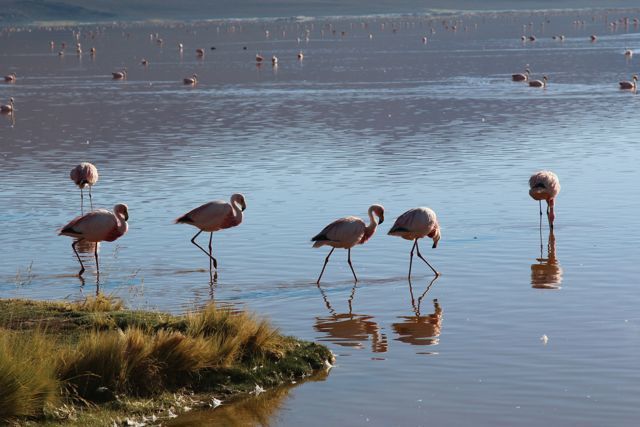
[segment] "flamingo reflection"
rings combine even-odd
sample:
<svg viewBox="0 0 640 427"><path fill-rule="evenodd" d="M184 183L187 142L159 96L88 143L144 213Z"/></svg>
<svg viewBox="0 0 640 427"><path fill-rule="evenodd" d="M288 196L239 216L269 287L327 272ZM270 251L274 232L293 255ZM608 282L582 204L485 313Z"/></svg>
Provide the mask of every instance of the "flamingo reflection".
<svg viewBox="0 0 640 427"><path fill-rule="evenodd" d="M341 346L362 349L364 348L363 343L371 339L372 352L377 353L383 353L387 351L388 345L386 334L382 333L378 324L373 320L373 316L353 313L352 303L354 298L357 285L354 285L348 300L348 305L349 309L348 313L338 313L333 308L325 292L318 283L318 288L331 315L326 317L317 317L314 329L319 332L326 334L323 340L328 341Z"/></svg>
<svg viewBox="0 0 640 427"><path fill-rule="evenodd" d="M548 244L547 248L548 254L547 258L544 258L543 253L542 232L540 235L540 257L536 259L538 261L531 265L531 283L533 288L542 289L560 289L562 281L563 271L556 257L556 240L553 231L551 231L548 238Z"/></svg>
<svg viewBox="0 0 640 427"><path fill-rule="evenodd" d="M427 315L421 315L420 309L422 301L438 277L435 277L430 283L420 297L415 301L411 282L409 282L409 287L411 298L411 302L415 316L397 316L401 321L392 324L392 328L398 336L395 340L414 345L437 345L439 341L439 337L441 333L442 317L442 309L437 299L433 299L434 312Z"/></svg>

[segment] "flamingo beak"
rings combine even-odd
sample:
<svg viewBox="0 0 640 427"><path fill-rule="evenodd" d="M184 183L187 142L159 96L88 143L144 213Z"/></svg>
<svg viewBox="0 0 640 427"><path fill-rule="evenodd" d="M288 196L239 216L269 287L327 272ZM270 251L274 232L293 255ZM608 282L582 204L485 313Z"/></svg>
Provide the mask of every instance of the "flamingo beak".
<svg viewBox="0 0 640 427"><path fill-rule="evenodd" d="M242 211L245 211L246 207L246 205L243 201L242 206Z"/></svg>
<svg viewBox="0 0 640 427"><path fill-rule="evenodd" d="M124 213L125 221L128 221L129 217L128 211L125 211Z"/></svg>
<svg viewBox="0 0 640 427"><path fill-rule="evenodd" d="M384 221L384 217L382 214L379 218L379 223L378 223L379 225L383 223Z"/></svg>

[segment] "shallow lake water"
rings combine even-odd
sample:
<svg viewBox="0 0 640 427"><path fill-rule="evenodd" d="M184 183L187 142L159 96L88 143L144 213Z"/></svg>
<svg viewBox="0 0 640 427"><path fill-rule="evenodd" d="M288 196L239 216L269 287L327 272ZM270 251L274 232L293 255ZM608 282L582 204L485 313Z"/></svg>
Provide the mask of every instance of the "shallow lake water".
<svg viewBox="0 0 640 427"><path fill-rule="evenodd" d="M4 31L0 38L0 74L18 73L17 84L0 84L0 102L15 97L16 114L0 117L0 298L77 299L96 291L92 247L82 254L88 268L83 285L69 238L56 236L58 229L80 212L80 194L67 175L79 161L92 161L101 174L92 192L95 207L130 206L129 233L115 242L101 244L101 291L123 297L129 306L178 312L193 309L212 299L264 314L285 333L328 344L338 359L327 377L270 392L253 401L178 418L181 424L362 425L474 425L635 426L640 418L640 332L638 262L640 126L637 94L618 90L618 82L638 71L638 58L623 56L625 48L640 48L639 27L609 24L631 13L564 12L459 15L453 18L381 17L305 20L223 21L198 24L138 24ZM189 242L196 230L172 220L204 202L228 197L242 191L248 203L242 225L214 234L213 246L220 268L217 282L211 285L207 258ZM344 250L334 252L319 288L315 283L328 249L312 249L309 239L335 218L350 215L364 216L372 203L384 204L386 220L371 240L351 253L360 280L355 288ZM396 217L415 206L431 206L439 216L443 236L437 249L422 241L422 253L443 275L436 280L420 260L414 262L413 281L407 282L410 242L385 235ZM539 169L554 169L561 181L554 236L540 220L537 203L528 197L528 176ZM510 80L528 64L536 78L549 75L549 86L542 91ZM200 79L196 87L182 85L182 78L197 72ZM73 30L79 30L84 55L76 56ZM128 79L112 81L110 72L127 67ZM520 42L522 32L538 36L535 42ZM260 67L253 60L258 51L267 58ZM205 48L205 58L196 58L195 48ZM270 55L278 55L280 65L272 67ZM60 43L67 42L66 54L59 57ZM98 50L94 59L87 54L92 45ZM551 36L565 34L563 43Z"/></svg>

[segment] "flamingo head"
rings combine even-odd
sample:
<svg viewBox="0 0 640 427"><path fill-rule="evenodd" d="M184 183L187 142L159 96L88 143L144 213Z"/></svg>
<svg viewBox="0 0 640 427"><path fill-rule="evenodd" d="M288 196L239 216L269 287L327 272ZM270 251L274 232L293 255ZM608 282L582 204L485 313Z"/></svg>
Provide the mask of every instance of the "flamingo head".
<svg viewBox="0 0 640 427"><path fill-rule="evenodd" d="M545 82L548 81L548 77L545 75L544 74L543 79Z"/></svg>
<svg viewBox="0 0 640 427"><path fill-rule="evenodd" d="M383 206L378 204L373 204L369 209L369 213L371 216L374 212L378 219L378 224L382 224L384 221L384 208Z"/></svg>
<svg viewBox="0 0 640 427"><path fill-rule="evenodd" d="M638 76L637 75L633 75L633 77L632 77L634 81L637 81L638 80Z"/></svg>
<svg viewBox="0 0 640 427"><path fill-rule="evenodd" d="M236 203L240 206L242 211L246 210L246 203L245 198L242 194L238 193L236 193L231 196L231 200L232 204Z"/></svg>
<svg viewBox="0 0 640 427"><path fill-rule="evenodd" d="M526 68L525 71L526 74L529 75L530 75L531 72L529 68Z"/></svg>
<svg viewBox="0 0 640 427"><path fill-rule="evenodd" d="M433 240L433 244L432 248L437 248L438 243L441 237L440 229L438 225L435 230L428 236L431 237Z"/></svg>
<svg viewBox="0 0 640 427"><path fill-rule="evenodd" d="M114 214L123 216L125 221L129 220L128 208L126 204L118 204L114 206Z"/></svg>

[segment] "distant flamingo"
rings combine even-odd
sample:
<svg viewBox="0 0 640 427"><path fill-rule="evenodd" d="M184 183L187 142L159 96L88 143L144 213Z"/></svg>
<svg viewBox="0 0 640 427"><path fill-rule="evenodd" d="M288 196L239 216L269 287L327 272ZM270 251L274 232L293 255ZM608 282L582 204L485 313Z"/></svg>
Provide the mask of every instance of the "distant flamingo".
<svg viewBox="0 0 640 427"><path fill-rule="evenodd" d="M213 232L237 226L243 221L243 212L246 208L245 198L242 194L236 193L231 196L230 203L220 200L213 201L202 205L192 210L186 214L176 219L175 224L181 223L192 225L200 229L190 241L201 250L207 254L210 259L210 269L213 262L213 267L217 270L217 261L212 254L212 238ZM209 246L209 253L194 241L203 231L210 233Z"/></svg>
<svg viewBox="0 0 640 427"><path fill-rule="evenodd" d="M535 80L529 81L529 86L532 87L542 88L546 88L548 79L549 78L545 75L542 80Z"/></svg>
<svg viewBox="0 0 640 427"><path fill-rule="evenodd" d="M126 69L123 69L123 70L116 72L112 72L112 75L113 79L126 79L127 75Z"/></svg>
<svg viewBox="0 0 640 427"><path fill-rule="evenodd" d="M96 262L97 273L99 278L98 246L99 242L104 241L112 242L125 234L128 229L127 221L129 217L127 204L118 204L114 206L113 213L107 210L101 209L90 212L73 220L66 225L59 231L59 235L69 236L75 239L72 245L74 251L81 266L81 269L78 274L80 277L84 273L85 269L81 259L76 249L78 243L83 241L96 243L94 254Z"/></svg>
<svg viewBox="0 0 640 427"><path fill-rule="evenodd" d="M196 55L199 57L204 57L205 53L205 50L202 48L197 48L196 51Z"/></svg>
<svg viewBox="0 0 640 427"><path fill-rule="evenodd" d="M352 265L350 256L351 248L358 244L362 244L369 240L375 232L378 224L382 224L384 220L384 209L382 205L374 204L368 210L368 214L370 222L368 226L361 218L351 216L338 219L327 226L319 233L310 240L314 242L313 248L317 248L326 245L331 246L332 249L327 256L317 282L318 285L328 263L329 259L335 248L342 248L348 250L348 262L356 282L358 279ZM378 217L378 221L375 220L374 214Z"/></svg>
<svg viewBox="0 0 640 427"><path fill-rule="evenodd" d="M258 53L257 55L256 53L256 62L262 62L264 60L263 56Z"/></svg>
<svg viewBox="0 0 640 427"><path fill-rule="evenodd" d="M530 177L529 182L530 188L529 193L532 198L539 201L540 207L540 216L542 216L541 200L547 200L547 215L550 229L553 230L555 216L554 211L555 199L559 193L561 188L557 175L550 171L540 171L535 173Z"/></svg>
<svg viewBox="0 0 640 427"><path fill-rule="evenodd" d="M7 82L13 83L16 81L17 77L16 73L14 72L13 72L5 76L4 77L4 81Z"/></svg>
<svg viewBox="0 0 640 427"><path fill-rule="evenodd" d="M14 99L12 96L9 100L9 104L4 105L0 105L0 113L8 114L13 113L15 109L14 106Z"/></svg>
<svg viewBox="0 0 640 427"><path fill-rule="evenodd" d="M633 56L634 51L630 49L626 49L624 53L625 56L629 57L629 58Z"/></svg>
<svg viewBox="0 0 640 427"><path fill-rule="evenodd" d="M146 66L144 67L148 66L149 62L147 59L143 58L141 61L141 65Z"/></svg>
<svg viewBox="0 0 640 427"><path fill-rule="evenodd" d="M304 55L302 51L299 51L297 55L297 59L299 60L303 60L304 59Z"/></svg>
<svg viewBox="0 0 640 427"><path fill-rule="evenodd" d="M593 42L597 41L597 36L592 34L590 37L591 42Z"/></svg>
<svg viewBox="0 0 640 427"><path fill-rule="evenodd" d="M96 166L88 162L82 162L71 170L70 175L70 179L81 189L81 213L83 213L83 189L88 186L89 188L89 193L91 208L93 210L91 188L98 181L99 177Z"/></svg>
<svg viewBox="0 0 640 427"><path fill-rule="evenodd" d="M94 47L93 46L90 50L90 54L91 56L95 56L97 52L96 48Z"/></svg>
<svg viewBox="0 0 640 427"><path fill-rule="evenodd" d="M635 90L637 87L637 82L638 78L637 74L632 76L632 81L620 81L619 83L620 89L627 90Z"/></svg>
<svg viewBox="0 0 640 427"><path fill-rule="evenodd" d="M433 244L432 248L436 248L441 237L440 228L435 212L431 209L426 207L418 207L407 211L395 220L394 224L387 234L400 237L407 240L415 240L410 253L409 281L411 277L412 263L414 251L417 250L417 256L425 262L431 269L435 273L436 277L440 275L426 259L421 255L418 244L418 239L428 237L433 239Z"/></svg>
<svg viewBox="0 0 640 427"><path fill-rule="evenodd" d="M272 57L272 65L276 66L278 63L278 59L274 54Z"/></svg>
<svg viewBox="0 0 640 427"><path fill-rule="evenodd" d="M183 83L186 85L193 85L197 84L198 80L198 78L197 74L194 73L191 77L187 77L183 79Z"/></svg>
<svg viewBox="0 0 640 427"><path fill-rule="evenodd" d="M524 73L520 73L512 74L512 81L517 81L519 82L528 80L530 75L530 71L527 67L524 71Z"/></svg>

